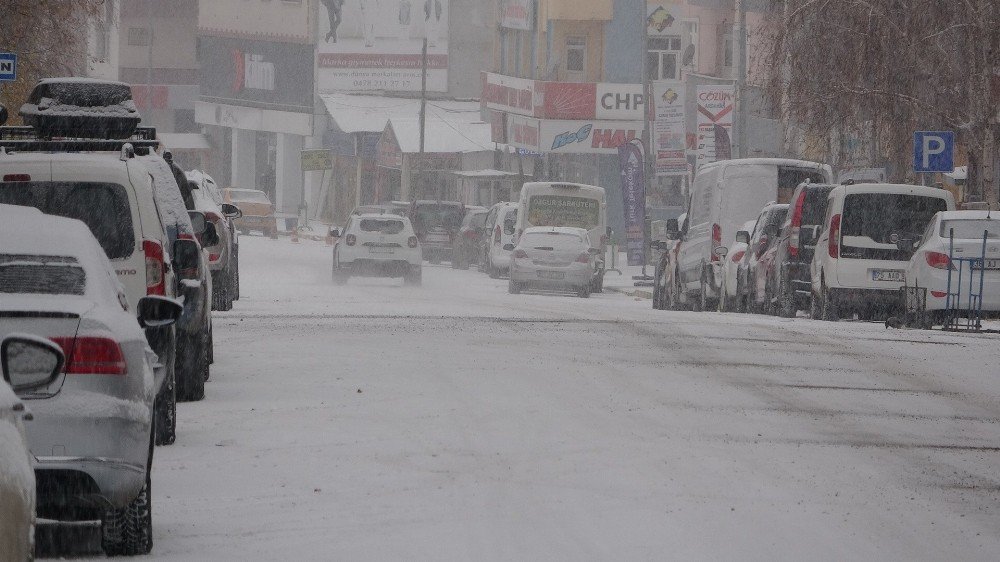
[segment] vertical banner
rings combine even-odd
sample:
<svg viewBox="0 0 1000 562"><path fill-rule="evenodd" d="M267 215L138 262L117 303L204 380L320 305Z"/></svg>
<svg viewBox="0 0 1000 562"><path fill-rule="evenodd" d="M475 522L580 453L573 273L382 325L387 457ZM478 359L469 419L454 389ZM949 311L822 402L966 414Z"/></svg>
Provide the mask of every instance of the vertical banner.
<svg viewBox="0 0 1000 562"><path fill-rule="evenodd" d="M684 83L680 81L657 81L652 83L652 91L654 111L654 122L652 131L655 171L655 176L682 176L687 173L686 146L686 132Z"/></svg>
<svg viewBox="0 0 1000 562"><path fill-rule="evenodd" d="M637 140L633 140L620 146L618 150L620 160L621 180L623 199L628 262L628 266L640 266L644 264L645 231L644 227L645 211L644 151L641 142Z"/></svg>
<svg viewBox="0 0 1000 562"><path fill-rule="evenodd" d="M697 90L697 141L698 145L697 156L697 166L721 160L730 159L732 154L732 143L731 139L735 98L735 87L731 85L698 85Z"/></svg>

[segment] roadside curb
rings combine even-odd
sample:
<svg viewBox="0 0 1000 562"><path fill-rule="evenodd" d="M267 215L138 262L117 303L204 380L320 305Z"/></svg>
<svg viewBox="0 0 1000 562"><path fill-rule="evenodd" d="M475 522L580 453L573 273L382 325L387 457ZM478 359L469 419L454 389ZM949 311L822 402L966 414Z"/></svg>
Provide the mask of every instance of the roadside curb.
<svg viewBox="0 0 1000 562"><path fill-rule="evenodd" d="M607 286L607 284L604 288L607 292L617 293L633 297L648 299L652 300L652 292L648 290L637 288L619 287Z"/></svg>

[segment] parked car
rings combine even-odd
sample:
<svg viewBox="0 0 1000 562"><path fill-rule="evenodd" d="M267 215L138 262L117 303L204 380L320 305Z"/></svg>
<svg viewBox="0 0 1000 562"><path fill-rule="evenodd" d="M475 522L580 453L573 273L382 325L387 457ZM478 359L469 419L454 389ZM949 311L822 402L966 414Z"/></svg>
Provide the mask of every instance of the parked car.
<svg viewBox="0 0 1000 562"><path fill-rule="evenodd" d="M34 538L36 519L36 482L33 470L33 459L26 436L23 422L32 422L33 416L20 398L15 395L14 389L26 393L50 385L61 374L64 358L61 350L55 343L35 335L14 333L0 340L0 373L3 379L0 383L0 463L3 468L0 472L0 552L8 560L32 560L34 556ZM0 263L0 278L6 278L5 263Z"/></svg>
<svg viewBox="0 0 1000 562"><path fill-rule="evenodd" d="M274 206L264 191L238 188L225 188L222 192L225 202L236 206L242 213L242 217L233 219L237 230L241 235L257 229L272 238L277 238L277 220L275 216Z"/></svg>
<svg viewBox="0 0 1000 562"><path fill-rule="evenodd" d="M966 310L969 306L971 293L982 294L981 310L988 315L1000 312L1000 213L969 210L938 212L918 241L905 272L906 286L925 288L925 310L929 312L932 324L944 324L947 308ZM982 265L963 260L980 258L985 261ZM978 285L982 274L982 288ZM953 296L949 302L949 289ZM961 274L961 287L958 282ZM949 288L949 269L951 273Z"/></svg>
<svg viewBox="0 0 1000 562"><path fill-rule="evenodd" d="M719 307L721 311L726 312L739 311L742 304L740 295L743 289L739 282L739 266L743 261L748 248L751 235L757 222L755 219L744 223L736 233L735 238L726 253L722 267Z"/></svg>
<svg viewBox="0 0 1000 562"><path fill-rule="evenodd" d="M107 555L134 555L148 553L152 547L151 496L151 466L155 437L154 400L167 375L164 365L150 348L143 328L161 328L176 321L183 309L177 301L159 296L143 296L133 307L103 248L85 224L78 220L26 212L18 207L0 205L0 269L4 281L0 286L0 338L13 333L29 333L50 339L61 347L66 365L48 385L15 391L36 417L25 429L35 462L38 517L59 522L101 521L103 547ZM188 262L174 262L174 266L182 269L192 265Z"/></svg>
<svg viewBox="0 0 1000 562"><path fill-rule="evenodd" d="M212 310L231 311L233 302L239 299L239 240L235 221L242 217L242 212L237 206L225 202L216 184L210 176L199 171L192 171L185 174L192 197L192 209L202 212L207 220L212 223L220 239L218 244L207 247L212 281Z"/></svg>
<svg viewBox="0 0 1000 562"><path fill-rule="evenodd" d="M190 250L197 259L197 267L182 271L175 271L175 293L183 301L184 313L175 325L177 341L175 365L175 397L181 401L197 401L204 398L204 385L210 374L210 348L213 344L212 332L211 299L213 291L213 279L210 274L208 252L203 249L202 240L210 246L219 239L214 226L209 224L201 212L188 210L185 205L179 178L191 199L186 178L181 171L176 176L169 165L160 155L152 154L136 157L145 164L153 180L153 188L159 216L167 235L169 248L178 248L178 240L194 247Z"/></svg>
<svg viewBox="0 0 1000 562"><path fill-rule="evenodd" d="M434 264L453 259L453 245L466 211L465 207L461 202L447 201L417 200L412 203L408 215L421 246L424 258Z"/></svg>
<svg viewBox="0 0 1000 562"><path fill-rule="evenodd" d="M331 236L338 239L333 248L333 263L332 276L335 284L344 285L351 276L402 277L405 284L419 286L422 281L422 254L418 239L408 218L392 214L372 214L351 215L343 229L331 229Z"/></svg>
<svg viewBox="0 0 1000 562"><path fill-rule="evenodd" d="M468 210L463 220L456 235L453 251L452 267L459 269L468 269L470 265L479 263L480 248L482 244L484 230L488 210Z"/></svg>
<svg viewBox="0 0 1000 562"><path fill-rule="evenodd" d="M480 244L481 262L483 270L492 278L498 278L509 271L510 259L515 245L514 240L518 208L518 204L514 202L503 202L495 205L488 211Z"/></svg>
<svg viewBox="0 0 1000 562"><path fill-rule="evenodd" d="M662 238L653 240L650 244L658 258L654 271L654 277L652 301L654 310L680 310L684 304L679 300L680 289L676 275L677 269L677 259L682 241L680 233L686 229L686 213L682 213L677 219L664 219L662 230L659 234Z"/></svg>
<svg viewBox="0 0 1000 562"><path fill-rule="evenodd" d="M158 213L150 174L144 163L135 157L137 151L147 152L157 147L154 130L139 128L132 138L118 141L71 139L50 141L36 136L33 142L24 143L25 132L16 128L0 127L0 169L0 203L35 207L48 214L78 219L87 224L111 261L125 290L125 299L133 311L141 298L150 295L176 297L175 269L170 264L171 249L166 231ZM175 386L176 331L172 323L146 331L150 344L167 368L167 384L161 386L156 405L157 444L170 444L175 438L176 419Z"/></svg>
<svg viewBox="0 0 1000 562"><path fill-rule="evenodd" d="M512 254L510 269L509 292L514 295L525 289L555 289L572 291L586 299L591 294L596 255L600 251L593 247L587 229L571 227L529 227L522 234Z"/></svg>
<svg viewBox="0 0 1000 562"><path fill-rule="evenodd" d="M839 186L830 191L822 232L811 265L811 316L833 321L857 313L863 320L887 316L898 310L900 302L899 290L905 283L905 272L913 255L912 242L918 239L937 212L955 210L954 197L946 190L921 186L892 184L857 184Z"/></svg>
<svg viewBox="0 0 1000 562"><path fill-rule="evenodd" d="M596 249L591 291L602 292L605 266L604 260L608 239L607 212L607 200L604 188L590 185L556 182L530 182L523 185L519 196L515 238L515 243L519 243L519 236L530 227L548 226L585 228L588 232L592 247Z"/></svg>
<svg viewBox="0 0 1000 562"><path fill-rule="evenodd" d="M738 298L742 299L742 309L754 313L764 313L766 304L765 291L766 270L773 259L773 252L769 253L778 240L781 228L787 214L789 206L785 204L770 203L762 209L750 238L747 249L739 267L739 275L742 280L737 292Z"/></svg>
<svg viewBox="0 0 1000 562"><path fill-rule="evenodd" d="M796 187L805 180L830 183L832 172L829 166L807 161L779 159L737 159L706 164L700 168L692 186L687 217L688 228L679 234L682 239L675 276L679 279L681 298L698 310L715 308L721 282L723 257L719 250L725 240L732 240L743 223L753 218L767 202L787 203Z"/></svg>
<svg viewBox="0 0 1000 562"><path fill-rule="evenodd" d="M810 305L810 266L816 246L817 236L822 226L829 193L837 186L830 184L804 182L797 187L790 201L790 210L782 227L777 244L773 246L765 260L767 264L766 271L765 300L771 312L787 318L794 317L799 310L808 310Z"/></svg>

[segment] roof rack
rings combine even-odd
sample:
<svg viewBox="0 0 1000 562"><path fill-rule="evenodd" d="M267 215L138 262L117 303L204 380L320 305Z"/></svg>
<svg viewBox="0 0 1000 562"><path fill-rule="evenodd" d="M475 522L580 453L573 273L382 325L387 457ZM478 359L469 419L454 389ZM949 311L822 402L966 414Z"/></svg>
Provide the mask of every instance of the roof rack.
<svg viewBox="0 0 1000 562"><path fill-rule="evenodd" d="M111 139L71 138L47 138L39 135L34 127L26 126L0 126L0 147L9 152L89 152L98 151L119 152L126 144L130 144L135 150L136 154L146 154L159 147L159 142L156 138L156 129L152 127L137 127L133 135L127 139Z"/></svg>

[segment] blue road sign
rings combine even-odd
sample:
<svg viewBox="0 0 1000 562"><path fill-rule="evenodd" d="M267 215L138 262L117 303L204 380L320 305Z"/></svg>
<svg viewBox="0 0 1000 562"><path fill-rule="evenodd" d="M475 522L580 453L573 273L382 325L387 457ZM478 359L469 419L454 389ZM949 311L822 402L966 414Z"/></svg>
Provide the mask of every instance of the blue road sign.
<svg viewBox="0 0 1000 562"><path fill-rule="evenodd" d="M916 173L936 172L952 172L954 168L954 133L949 131L916 131L914 135L913 153L914 157L913 164Z"/></svg>
<svg viewBox="0 0 1000 562"><path fill-rule="evenodd" d="M16 80L17 55L13 53L0 53L0 82L7 81L12 81Z"/></svg>

